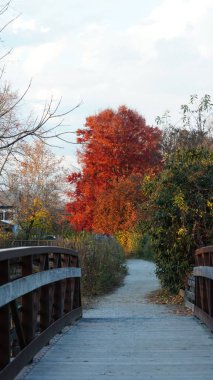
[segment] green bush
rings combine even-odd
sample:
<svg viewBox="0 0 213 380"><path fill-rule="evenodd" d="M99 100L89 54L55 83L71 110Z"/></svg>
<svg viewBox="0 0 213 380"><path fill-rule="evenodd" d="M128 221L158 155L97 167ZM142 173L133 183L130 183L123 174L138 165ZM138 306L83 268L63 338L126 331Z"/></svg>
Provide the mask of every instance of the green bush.
<svg viewBox="0 0 213 380"><path fill-rule="evenodd" d="M141 238L136 251L135 254L136 257L142 259L150 261L154 261L154 251L152 243L150 238L148 234L144 234Z"/></svg>

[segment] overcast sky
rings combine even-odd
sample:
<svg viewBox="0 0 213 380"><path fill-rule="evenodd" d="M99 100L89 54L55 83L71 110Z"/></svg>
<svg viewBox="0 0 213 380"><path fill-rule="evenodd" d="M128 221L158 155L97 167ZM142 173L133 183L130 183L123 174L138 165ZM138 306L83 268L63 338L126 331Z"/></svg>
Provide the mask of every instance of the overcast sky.
<svg viewBox="0 0 213 380"><path fill-rule="evenodd" d="M213 0L53 0L13 0L10 10L5 16L20 14L20 17L9 26L2 37L4 41L1 49L14 48L8 59L5 78L10 81L14 90L26 88L31 78L33 79L31 89L27 96L28 105L38 114L46 99L53 95L55 99L63 98L61 110L66 110L82 101L82 105L67 118L66 123L71 132L83 125L87 116L94 114L107 107L115 108L123 104L136 110L146 118L148 124L154 124L156 115L162 115L167 108L178 118L178 110L181 104L187 102L190 94L212 94L213 86ZM71 156L70 160L75 164L75 146L65 145L60 154Z"/></svg>

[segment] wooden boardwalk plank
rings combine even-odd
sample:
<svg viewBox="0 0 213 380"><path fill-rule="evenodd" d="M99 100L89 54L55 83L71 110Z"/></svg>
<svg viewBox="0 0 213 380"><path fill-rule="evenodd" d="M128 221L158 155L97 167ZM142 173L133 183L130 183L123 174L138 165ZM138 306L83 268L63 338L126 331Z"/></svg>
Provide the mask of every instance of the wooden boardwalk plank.
<svg viewBox="0 0 213 380"><path fill-rule="evenodd" d="M144 297L145 293L157 286L152 264L133 260L130 264L130 276L127 276L125 286L119 289L114 293L100 301L96 308L86 312L84 318L76 325L72 327L59 337L57 343L50 345L44 356L27 369L30 372L20 375L27 380L97 380L101 379L124 380L213 380L213 334L194 317L186 316L178 316L171 314L166 306L147 304ZM147 272L149 276L149 286L146 280ZM137 301L141 297L142 301Z"/></svg>

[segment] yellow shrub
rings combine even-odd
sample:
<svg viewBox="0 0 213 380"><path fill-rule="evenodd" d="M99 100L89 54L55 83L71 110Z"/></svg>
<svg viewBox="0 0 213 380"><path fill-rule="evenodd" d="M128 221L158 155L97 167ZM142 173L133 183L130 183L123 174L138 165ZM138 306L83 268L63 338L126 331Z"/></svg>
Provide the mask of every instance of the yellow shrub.
<svg viewBox="0 0 213 380"><path fill-rule="evenodd" d="M141 240L141 233L137 232L139 231L121 231L116 234L116 238L122 247L124 251L127 256L134 253L138 250L139 244Z"/></svg>

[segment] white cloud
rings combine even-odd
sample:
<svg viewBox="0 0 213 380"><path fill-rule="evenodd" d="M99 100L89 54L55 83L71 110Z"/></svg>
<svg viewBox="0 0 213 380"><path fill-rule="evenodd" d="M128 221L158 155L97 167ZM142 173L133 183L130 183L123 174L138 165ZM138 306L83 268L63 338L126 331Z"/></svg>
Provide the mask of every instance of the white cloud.
<svg viewBox="0 0 213 380"><path fill-rule="evenodd" d="M190 28L197 24L198 21L204 16L208 9L212 4L212 0L203 0L202 2L199 0L181 0L177 1L165 0L159 7L155 8L151 14L150 18L154 24L152 29L152 33L154 37L159 39L161 38L170 39L175 38L179 36L185 35L186 32L189 32Z"/></svg>
<svg viewBox="0 0 213 380"><path fill-rule="evenodd" d="M213 57L213 53L212 49L208 46L204 44L203 45L199 45L198 48L198 50L202 58L207 59L211 59Z"/></svg>
<svg viewBox="0 0 213 380"><path fill-rule="evenodd" d="M89 69L95 67L98 69L101 62L100 57L102 56L102 52L106 49L106 37L109 32L107 28L99 24L90 24L85 27L83 31L77 36L78 42L78 46L76 46L77 51L80 50L81 65Z"/></svg>
<svg viewBox="0 0 213 380"><path fill-rule="evenodd" d="M50 29L49 27L39 26L37 23L34 19L30 19L26 20L21 16L20 16L11 23L11 28L13 33L17 34L20 31L28 31L37 32L46 33L50 31Z"/></svg>
<svg viewBox="0 0 213 380"><path fill-rule="evenodd" d="M48 70L48 66L52 64L55 64L56 59L58 58L63 51L65 47L65 43L63 38L59 40L52 42L38 45L29 47L31 48L25 47L25 57L23 65L24 70L27 75L32 76L41 72L45 70L45 69Z"/></svg>
<svg viewBox="0 0 213 380"><path fill-rule="evenodd" d="M157 42L161 40L170 40L181 37L189 38L192 37L194 28L198 26L197 25L207 13L209 9L213 6L212 0L203 0L202 2L199 0L164 0L159 6L153 9L149 17L144 21L141 24L130 27L128 31L128 38L134 49L138 51L148 59L152 58L156 56L156 51L155 47Z"/></svg>

